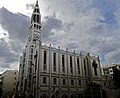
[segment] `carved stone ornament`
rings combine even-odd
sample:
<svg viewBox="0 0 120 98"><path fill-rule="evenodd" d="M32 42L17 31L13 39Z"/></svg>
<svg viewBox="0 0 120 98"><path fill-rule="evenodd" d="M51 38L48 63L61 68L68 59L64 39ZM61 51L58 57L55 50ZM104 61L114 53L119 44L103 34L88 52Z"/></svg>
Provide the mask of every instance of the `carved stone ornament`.
<svg viewBox="0 0 120 98"><path fill-rule="evenodd" d="M97 65L96 61L93 61L92 65L94 69L94 73L96 77L97 75Z"/></svg>

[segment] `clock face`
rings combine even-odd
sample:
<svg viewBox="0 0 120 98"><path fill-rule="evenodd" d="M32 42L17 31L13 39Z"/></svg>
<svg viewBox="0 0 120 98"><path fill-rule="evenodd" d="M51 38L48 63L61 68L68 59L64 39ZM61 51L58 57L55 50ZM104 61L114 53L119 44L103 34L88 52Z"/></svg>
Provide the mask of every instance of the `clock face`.
<svg viewBox="0 0 120 98"><path fill-rule="evenodd" d="M39 34L34 34L34 38L32 39L39 40L40 40L40 38Z"/></svg>

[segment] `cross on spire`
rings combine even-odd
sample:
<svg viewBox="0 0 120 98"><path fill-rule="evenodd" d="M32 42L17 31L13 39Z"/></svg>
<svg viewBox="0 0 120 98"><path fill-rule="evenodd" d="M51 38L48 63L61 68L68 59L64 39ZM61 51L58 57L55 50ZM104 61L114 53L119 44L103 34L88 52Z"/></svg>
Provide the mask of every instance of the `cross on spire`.
<svg viewBox="0 0 120 98"><path fill-rule="evenodd" d="M38 6L38 0L36 2L36 6Z"/></svg>

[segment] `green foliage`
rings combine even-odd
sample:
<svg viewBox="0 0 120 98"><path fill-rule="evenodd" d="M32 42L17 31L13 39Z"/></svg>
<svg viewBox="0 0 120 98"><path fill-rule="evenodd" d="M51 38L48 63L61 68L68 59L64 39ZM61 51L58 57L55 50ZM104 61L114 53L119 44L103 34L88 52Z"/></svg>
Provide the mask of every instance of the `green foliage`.
<svg viewBox="0 0 120 98"><path fill-rule="evenodd" d="M116 88L119 89L120 89L120 70L115 67L114 69L113 67L113 80Z"/></svg>

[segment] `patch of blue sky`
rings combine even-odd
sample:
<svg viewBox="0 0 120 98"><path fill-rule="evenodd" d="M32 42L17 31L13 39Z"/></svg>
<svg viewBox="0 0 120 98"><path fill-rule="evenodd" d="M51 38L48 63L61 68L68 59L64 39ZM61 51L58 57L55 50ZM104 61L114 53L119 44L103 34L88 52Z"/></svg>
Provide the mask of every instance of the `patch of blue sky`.
<svg viewBox="0 0 120 98"><path fill-rule="evenodd" d="M106 61L105 58L105 54L104 53L100 53L99 56L101 60L102 63Z"/></svg>
<svg viewBox="0 0 120 98"><path fill-rule="evenodd" d="M99 9L99 10L104 18L106 20L103 21L102 19L100 22L109 24L110 25L114 27L116 27L117 24L116 17L114 14L117 9L118 9L120 2L120 0L119 1L117 0L94 0L93 5L95 8Z"/></svg>

